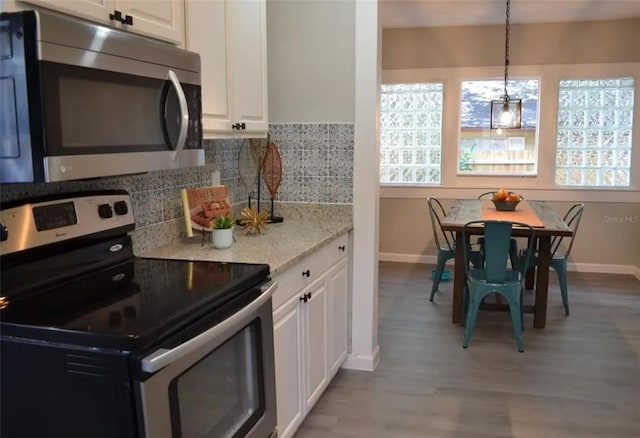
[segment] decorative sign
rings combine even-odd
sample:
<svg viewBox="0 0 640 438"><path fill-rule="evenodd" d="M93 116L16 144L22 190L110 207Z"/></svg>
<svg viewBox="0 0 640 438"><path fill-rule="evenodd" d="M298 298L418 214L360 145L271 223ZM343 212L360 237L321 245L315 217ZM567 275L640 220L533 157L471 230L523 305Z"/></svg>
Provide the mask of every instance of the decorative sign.
<svg viewBox="0 0 640 438"><path fill-rule="evenodd" d="M187 236L192 237L194 231L212 231L214 219L218 216L222 216L231 212L231 207L228 190L225 185L206 187L181 189L181 195L185 219Z"/></svg>

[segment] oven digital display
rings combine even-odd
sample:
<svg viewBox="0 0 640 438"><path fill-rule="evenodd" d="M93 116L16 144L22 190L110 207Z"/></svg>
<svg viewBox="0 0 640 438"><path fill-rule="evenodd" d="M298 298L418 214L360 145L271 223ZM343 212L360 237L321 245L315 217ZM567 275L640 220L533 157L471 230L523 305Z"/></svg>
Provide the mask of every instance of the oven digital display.
<svg viewBox="0 0 640 438"><path fill-rule="evenodd" d="M73 202L67 202L65 203L55 204L33 208L33 213L37 231L44 231L63 227L77 224L78 222L74 204Z"/></svg>

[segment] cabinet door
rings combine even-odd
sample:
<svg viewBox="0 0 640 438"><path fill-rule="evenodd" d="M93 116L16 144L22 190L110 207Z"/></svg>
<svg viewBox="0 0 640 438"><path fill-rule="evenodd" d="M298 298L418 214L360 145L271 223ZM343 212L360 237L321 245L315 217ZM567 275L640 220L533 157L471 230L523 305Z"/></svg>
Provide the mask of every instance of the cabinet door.
<svg viewBox="0 0 640 438"><path fill-rule="evenodd" d="M232 105L232 123L245 123L246 128L241 133L260 132L266 132L268 128L267 109L268 105L267 94L267 65L266 42L266 0L246 0L244 1L227 1L227 30L229 54L228 62L231 75L229 95Z"/></svg>
<svg viewBox="0 0 640 438"><path fill-rule="evenodd" d="M182 44L183 40L184 10L184 0L116 0L116 8L124 14L129 15L133 17L133 25L119 25L120 28L134 32L154 37L175 43Z"/></svg>
<svg viewBox="0 0 640 438"><path fill-rule="evenodd" d="M115 10L115 0L70 0L66 1L54 0L24 0L25 2L46 8L92 20L104 23L110 23L109 14Z"/></svg>
<svg viewBox="0 0 640 438"><path fill-rule="evenodd" d="M229 2L223 1L195 1L191 0L186 2L186 49L200 54L201 58L202 103L203 130L205 133L231 131L231 109L227 91L229 74L227 67L228 58L227 53L227 35L226 12Z"/></svg>
<svg viewBox="0 0 640 438"><path fill-rule="evenodd" d="M349 288L348 279L348 270L347 259L343 259L331 269L329 277L329 334L329 376L333 377L346 358L347 352L348 330L348 292Z"/></svg>
<svg viewBox="0 0 640 438"><path fill-rule="evenodd" d="M297 294L286 303L281 306L274 314L274 343L278 431L280 438L292 436L302 421L303 417L303 402L304 394L302 374L303 369L302 360L302 320L301 315L302 305Z"/></svg>
<svg viewBox="0 0 640 438"><path fill-rule="evenodd" d="M305 374L306 388L305 412L309 412L328 384L327 339L327 285L325 275L303 291L303 295L310 296L307 302L302 304L305 308L304 314L305 318L304 331L305 335L304 339L305 353Z"/></svg>

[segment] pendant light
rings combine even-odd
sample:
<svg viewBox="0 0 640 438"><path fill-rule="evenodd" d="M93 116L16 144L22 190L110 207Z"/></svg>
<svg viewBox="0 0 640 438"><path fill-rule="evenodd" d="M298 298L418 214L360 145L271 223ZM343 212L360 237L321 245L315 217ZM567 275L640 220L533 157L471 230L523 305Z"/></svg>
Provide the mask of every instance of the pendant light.
<svg viewBox="0 0 640 438"><path fill-rule="evenodd" d="M510 27L510 6L511 0L506 0L506 16L505 57L504 80L504 95L498 100L491 101L491 116L490 125L491 129L519 129L521 126L521 99L511 99L507 91L509 70L509 49Z"/></svg>

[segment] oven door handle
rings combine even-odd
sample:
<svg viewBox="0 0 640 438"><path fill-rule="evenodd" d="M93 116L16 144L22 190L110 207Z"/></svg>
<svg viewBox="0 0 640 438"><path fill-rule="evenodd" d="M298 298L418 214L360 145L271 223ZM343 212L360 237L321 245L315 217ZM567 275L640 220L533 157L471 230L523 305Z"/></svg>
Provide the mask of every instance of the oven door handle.
<svg viewBox="0 0 640 438"><path fill-rule="evenodd" d="M176 145L173 155L173 161L177 158L180 152L185 146L187 134L189 119L187 100L177 75L172 70L168 70L167 78L174 88L178 99L180 114L180 128Z"/></svg>
<svg viewBox="0 0 640 438"><path fill-rule="evenodd" d="M185 356L212 342L221 335L234 326L241 323L268 301L278 285L277 282L273 281L264 285L261 289L263 292L252 302L236 313L220 323L186 342L172 349L159 349L142 360L142 370L149 373L154 373Z"/></svg>

